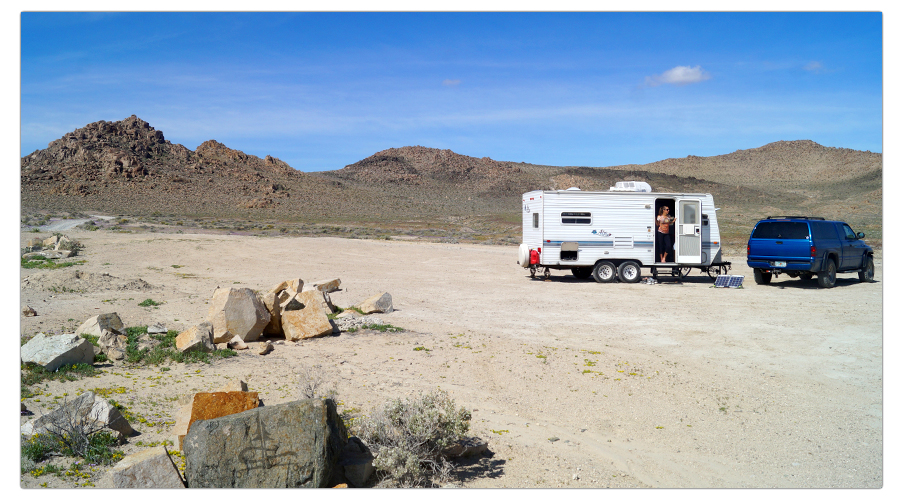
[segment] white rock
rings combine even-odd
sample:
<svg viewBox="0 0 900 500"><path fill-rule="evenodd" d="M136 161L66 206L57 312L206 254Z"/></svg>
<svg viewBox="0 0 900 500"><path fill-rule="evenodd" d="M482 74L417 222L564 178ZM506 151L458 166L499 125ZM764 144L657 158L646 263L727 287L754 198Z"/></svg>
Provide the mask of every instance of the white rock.
<svg viewBox="0 0 900 500"><path fill-rule="evenodd" d="M49 336L39 333L21 348L20 353L22 362L30 362L41 366L49 371L55 371L62 366L80 363L92 364L94 360L94 354L93 345L87 340L76 334L66 334L54 336Z"/></svg>

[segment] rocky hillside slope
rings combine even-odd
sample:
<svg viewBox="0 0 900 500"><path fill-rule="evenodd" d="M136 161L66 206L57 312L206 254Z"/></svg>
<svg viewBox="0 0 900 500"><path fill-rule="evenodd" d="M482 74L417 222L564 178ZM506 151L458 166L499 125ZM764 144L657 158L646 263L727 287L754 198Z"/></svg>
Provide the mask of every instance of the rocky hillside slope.
<svg viewBox="0 0 900 500"><path fill-rule="evenodd" d="M722 219L728 222L737 238L746 232L755 219L769 215L796 213L841 218L881 228L882 154L821 146L811 141L782 141L721 156L674 158L648 164L601 168L546 166L469 157L446 150L415 146L388 149L337 170L303 174L274 157L258 158L210 140L193 151L165 139L163 134L136 116L117 122L96 122L69 133L21 160L21 206L39 210L94 210L116 215L162 214L187 217L217 217L289 221L362 222L389 226L408 223L445 225L475 218L490 219L514 233L519 225L520 194L535 189L564 189L575 186L585 190L606 190L620 180L646 181L658 192L708 192L714 194Z"/></svg>

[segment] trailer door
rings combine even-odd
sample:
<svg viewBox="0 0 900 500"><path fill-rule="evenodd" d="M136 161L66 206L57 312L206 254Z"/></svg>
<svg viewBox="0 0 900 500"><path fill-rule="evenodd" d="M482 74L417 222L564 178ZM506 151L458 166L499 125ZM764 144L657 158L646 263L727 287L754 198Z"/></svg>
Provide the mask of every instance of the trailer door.
<svg viewBox="0 0 900 500"><path fill-rule="evenodd" d="M675 241L674 245L676 253L676 263L683 264L702 264L701 243L702 236L701 203L699 199L679 199L676 204Z"/></svg>

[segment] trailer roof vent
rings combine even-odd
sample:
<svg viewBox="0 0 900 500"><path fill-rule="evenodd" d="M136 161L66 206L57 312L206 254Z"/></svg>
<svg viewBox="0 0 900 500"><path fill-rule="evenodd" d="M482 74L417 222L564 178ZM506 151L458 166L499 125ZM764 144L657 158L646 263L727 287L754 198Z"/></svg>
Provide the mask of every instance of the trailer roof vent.
<svg viewBox="0 0 900 500"><path fill-rule="evenodd" d="M616 186L610 187L610 191L619 191L642 192L652 192L651 186L647 182L634 181L619 181L621 182L616 182Z"/></svg>
<svg viewBox="0 0 900 500"><path fill-rule="evenodd" d="M580 188L576 187L571 187L566 190L568 191L580 191Z"/></svg>

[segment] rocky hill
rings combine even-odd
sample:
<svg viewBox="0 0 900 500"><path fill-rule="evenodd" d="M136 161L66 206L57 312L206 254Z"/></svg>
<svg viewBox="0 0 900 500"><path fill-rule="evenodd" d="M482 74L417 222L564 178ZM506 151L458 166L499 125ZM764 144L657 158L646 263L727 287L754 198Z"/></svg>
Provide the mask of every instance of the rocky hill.
<svg viewBox="0 0 900 500"><path fill-rule="evenodd" d="M257 158L210 139L193 151L165 139L163 134L135 116L116 122L96 122L69 133L21 160L22 209L96 211L117 215L166 214L171 216L377 224L385 227L471 225L473 220L490 220L493 225L479 230L503 232L512 238L520 229L520 194L535 189L564 189L575 186L585 190L606 190L620 180L645 180L658 192L713 192L722 219L739 240L757 218L775 214L798 213L840 218L865 224L868 232L881 228L882 154L821 146L811 141L782 141L721 156L672 158L648 164L601 168L547 166L469 157L446 150L415 146L388 149L337 170L303 174L274 157Z"/></svg>
<svg viewBox="0 0 900 500"><path fill-rule="evenodd" d="M193 151L165 139L163 133L135 116L116 122L99 121L76 130L50 143L48 147L25 156L21 162L21 189L23 206L63 209L98 210L116 213L166 212L187 214L235 216L258 209L272 209L278 212L311 212L311 216L319 215L315 207L298 208L301 204L306 205L310 199L340 197L342 190L337 183L301 173L279 159L268 156L262 159L227 147L213 140L206 141Z"/></svg>

